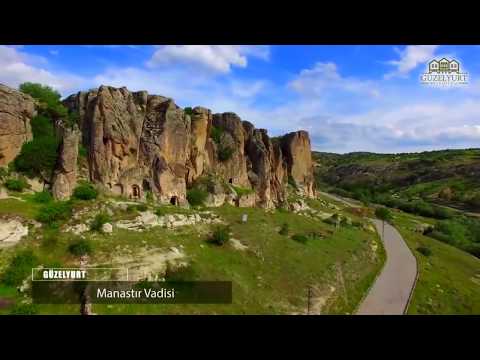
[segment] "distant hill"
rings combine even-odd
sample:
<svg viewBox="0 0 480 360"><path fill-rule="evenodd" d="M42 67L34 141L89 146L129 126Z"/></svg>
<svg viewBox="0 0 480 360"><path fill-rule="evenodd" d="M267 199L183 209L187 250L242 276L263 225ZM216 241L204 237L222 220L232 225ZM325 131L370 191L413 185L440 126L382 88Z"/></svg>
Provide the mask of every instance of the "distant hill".
<svg viewBox="0 0 480 360"><path fill-rule="evenodd" d="M364 152L341 154L318 152L313 152L312 156L315 163L315 175L318 189L336 190L357 198L368 198L380 194L393 194L401 198L410 199L422 199L428 202L446 205L464 210L475 211L480 211L480 149L470 149L430 151L415 153L383 154Z"/></svg>

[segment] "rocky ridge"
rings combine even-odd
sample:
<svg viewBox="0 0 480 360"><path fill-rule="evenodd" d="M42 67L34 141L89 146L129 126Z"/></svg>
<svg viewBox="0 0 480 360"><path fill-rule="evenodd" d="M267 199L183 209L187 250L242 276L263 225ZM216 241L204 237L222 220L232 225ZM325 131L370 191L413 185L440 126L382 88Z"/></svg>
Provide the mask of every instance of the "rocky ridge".
<svg viewBox="0 0 480 360"><path fill-rule="evenodd" d="M66 98L63 102L70 112L78 113L78 129L68 129L57 125L57 133L61 138L58 161L52 180L52 193L56 199L64 200L70 197L77 181L77 165L78 149L81 144L88 152L88 176L90 181L103 188L106 192L133 200L143 200L150 197L161 203L170 203L176 205L187 205L187 190L193 187L203 187L210 193L206 203L212 206L219 206L227 202L237 206L255 206L270 208L287 205L287 183L294 185L299 195L313 197L315 193L309 134L304 131L294 132L279 138L270 138L265 129L257 129L249 121L244 121L234 113L212 114L211 110L199 107L186 111L175 104L171 98L155 95L150 95L145 91L132 92L124 88L101 86L97 89L78 93ZM4 165L14 159L24 142L31 140L30 121L35 112L33 100L27 96L2 86L0 92L0 107L8 103L8 126L0 135L10 136L18 133L18 141L11 145L5 138L0 142L0 149L7 148L3 158Z"/></svg>

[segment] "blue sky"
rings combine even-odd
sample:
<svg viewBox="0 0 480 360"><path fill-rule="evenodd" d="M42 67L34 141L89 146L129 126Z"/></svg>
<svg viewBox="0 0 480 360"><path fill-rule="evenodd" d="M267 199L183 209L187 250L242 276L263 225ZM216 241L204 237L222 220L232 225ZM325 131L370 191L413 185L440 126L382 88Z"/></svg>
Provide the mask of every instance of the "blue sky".
<svg viewBox="0 0 480 360"><path fill-rule="evenodd" d="M179 106L205 106L216 112L231 111L269 132L273 136L300 129L309 130L314 150L344 153L353 151L406 152L451 148L480 147L480 46L361 46L234 46L230 45L116 46L79 45L73 46L0 46L0 83L14 87L25 81L39 82L54 87L64 96L101 85L124 86L131 90L144 90L173 98ZM462 72L468 72L469 81L467 85L448 88L429 87L420 83L419 79L429 61L442 57L454 58L460 62Z"/></svg>

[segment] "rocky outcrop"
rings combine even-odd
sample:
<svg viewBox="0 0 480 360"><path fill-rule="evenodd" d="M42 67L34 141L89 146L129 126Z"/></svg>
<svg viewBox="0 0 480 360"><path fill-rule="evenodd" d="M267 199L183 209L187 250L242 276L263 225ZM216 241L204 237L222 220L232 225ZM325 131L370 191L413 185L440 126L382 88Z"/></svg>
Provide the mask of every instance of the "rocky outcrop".
<svg viewBox="0 0 480 360"><path fill-rule="evenodd" d="M146 92L130 92L125 88L101 87L97 90L79 93L66 98L63 104L80 114L79 126L82 132L82 143L88 150L88 162L91 181L96 182L112 192L132 199L145 198L148 193L161 202L181 205L186 203L187 188L197 183L203 177L212 175L218 183L208 200L210 204L220 205L226 202L241 206L258 206L269 208L283 204L286 200L286 190L287 177L291 176L306 196L313 196L313 173L308 132L293 133L273 142L267 134L266 130L254 128L252 124L242 120L234 113L213 114L208 109L197 107L187 114L170 99L162 96L150 95Z"/></svg>
<svg viewBox="0 0 480 360"><path fill-rule="evenodd" d="M0 166L7 166L20 152L21 148L24 143L32 140L32 134L30 122L32 118L36 115L35 106L35 101L29 96L20 92L0 84Z"/></svg>
<svg viewBox="0 0 480 360"><path fill-rule="evenodd" d="M55 199L60 200L66 200L70 198L76 185L77 179L77 167L78 147L81 134L77 127L73 128L64 127L62 126L60 130L61 132L62 143L60 147L59 155L54 173L52 184L52 193Z"/></svg>
<svg viewBox="0 0 480 360"><path fill-rule="evenodd" d="M304 196L310 197L314 197L314 184L313 167L311 153L311 146L309 136L306 131L296 131L288 134L282 137L281 141L282 151L286 160L288 176L295 184Z"/></svg>
<svg viewBox="0 0 480 360"><path fill-rule="evenodd" d="M285 171L283 162L282 153L278 145L274 145L264 129L255 129L252 124L248 122L244 122L244 128L247 134L246 151L248 155L249 171L249 181L254 187L257 199L256 202L260 207L270 208L285 202L285 187L283 182Z"/></svg>
<svg viewBox="0 0 480 360"><path fill-rule="evenodd" d="M211 148L212 146L212 141L209 137L212 121L212 115L210 110L200 107L194 107L191 119L191 145L189 167L188 165L189 170L187 178L187 183L192 183L204 173L205 169L210 168L210 161L208 153L207 146Z"/></svg>

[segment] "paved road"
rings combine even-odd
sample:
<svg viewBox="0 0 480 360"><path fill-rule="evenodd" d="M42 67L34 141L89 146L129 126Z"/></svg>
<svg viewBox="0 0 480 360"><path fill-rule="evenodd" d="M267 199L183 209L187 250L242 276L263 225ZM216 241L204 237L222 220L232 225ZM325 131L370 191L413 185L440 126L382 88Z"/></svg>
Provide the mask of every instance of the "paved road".
<svg viewBox="0 0 480 360"><path fill-rule="evenodd" d="M415 283L417 268L416 260L401 236L395 228L385 222L385 237L383 240L387 256L385 266L357 312L357 314L364 315L384 314L399 315L405 313L410 295L413 290ZM379 234L382 236L382 221L378 220L373 220Z"/></svg>

